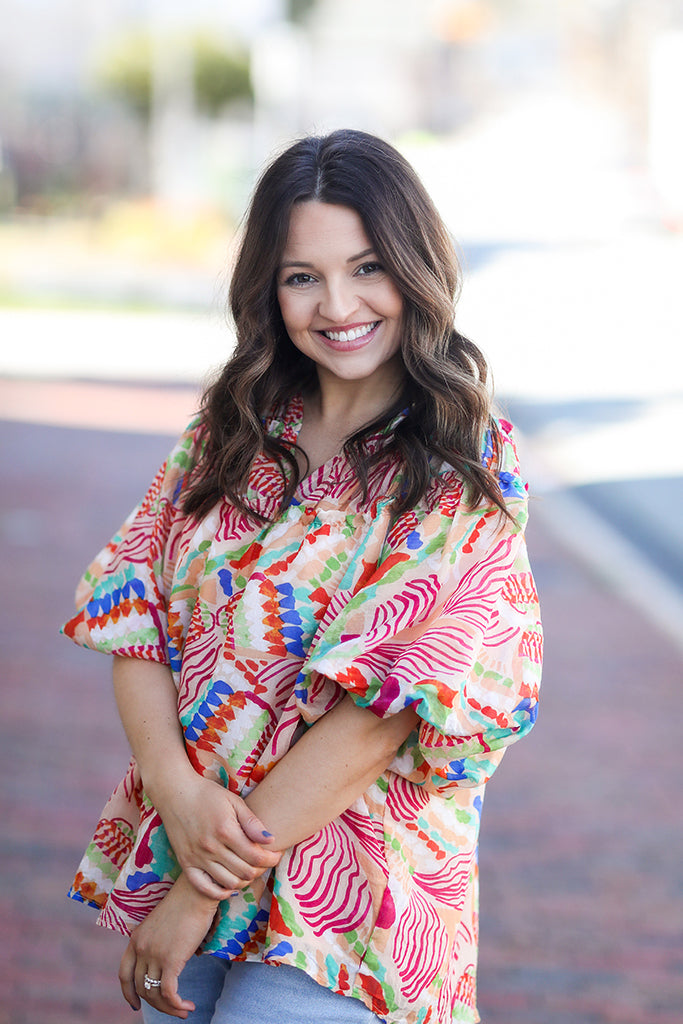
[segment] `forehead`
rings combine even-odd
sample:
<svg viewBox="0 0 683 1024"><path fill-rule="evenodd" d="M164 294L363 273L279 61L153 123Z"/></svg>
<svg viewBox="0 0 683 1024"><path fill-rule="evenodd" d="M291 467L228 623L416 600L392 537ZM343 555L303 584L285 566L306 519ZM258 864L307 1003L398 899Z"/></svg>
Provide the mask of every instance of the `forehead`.
<svg viewBox="0 0 683 1024"><path fill-rule="evenodd" d="M349 207L329 204L316 201L308 201L295 204L292 210L283 258L288 260L298 258L309 260L314 256L322 257L338 255L345 259L372 248L372 244L368 237L360 217L356 211Z"/></svg>

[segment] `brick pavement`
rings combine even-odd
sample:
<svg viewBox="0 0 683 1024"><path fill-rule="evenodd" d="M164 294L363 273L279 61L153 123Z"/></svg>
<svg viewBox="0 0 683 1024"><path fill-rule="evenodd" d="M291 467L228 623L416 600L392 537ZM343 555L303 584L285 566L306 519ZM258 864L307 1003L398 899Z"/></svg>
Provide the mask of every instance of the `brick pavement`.
<svg viewBox="0 0 683 1024"><path fill-rule="evenodd" d="M532 555L544 605L547 645L543 706L536 731L509 753L489 788L482 830L482 917L480 1007L484 1024L678 1024L683 1021L683 940L680 790L683 762L677 702L683 670L678 653L615 594L606 591L556 543L537 517L529 530ZM0 1024L123 1024L131 1016L119 993L115 974L123 940L94 926L94 913L65 899L64 895L101 806L126 763L127 751L110 692L107 659L80 650L57 636L58 623L70 612L72 590L80 570L141 493L169 445L169 436L113 433L7 422L0 424L3 452L3 606L0 629L4 654L0 754L2 777L0 857L0 933L2 950Z"/></svg>

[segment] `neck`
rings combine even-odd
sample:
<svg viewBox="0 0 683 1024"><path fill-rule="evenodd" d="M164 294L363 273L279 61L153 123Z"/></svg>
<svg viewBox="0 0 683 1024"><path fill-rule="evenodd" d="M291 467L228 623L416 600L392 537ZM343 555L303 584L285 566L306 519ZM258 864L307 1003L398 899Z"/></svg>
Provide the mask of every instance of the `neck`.
<svg viewBox="0 0 683 1024"><path fill-rule="evenodd" d="M366 423L370 422L387 410L396 399L401 387L404 375L402 363L398 360L396 365L386 365L380 379L376 374L362 380L344 380L328 373L319 367L318 378L319 387L315 394L311 395L308 404L320 424L331 425L335 423L343 423L346 427L345 432L347 436Z"/></svg>

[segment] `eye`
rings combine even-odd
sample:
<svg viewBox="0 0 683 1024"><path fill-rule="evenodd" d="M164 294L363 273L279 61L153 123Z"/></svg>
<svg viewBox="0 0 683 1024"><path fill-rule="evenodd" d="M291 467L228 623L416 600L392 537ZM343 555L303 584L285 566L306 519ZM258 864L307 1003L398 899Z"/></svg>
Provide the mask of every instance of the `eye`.
<svg viewBox="0 0 683 1024"><path fill-rule="evenodd" d="M382 271L383 267L377 262L369 262L362 265L357 269L356 274L359 276L368 276Z"/></svg>
<svg viewBox="0 0 683 1024"><path fill-rule="evenodd" d="M297 287L303 287L315 281L315 279L312 275L302 272L298 272L287 277L283 282L284 286Z"/></svg>

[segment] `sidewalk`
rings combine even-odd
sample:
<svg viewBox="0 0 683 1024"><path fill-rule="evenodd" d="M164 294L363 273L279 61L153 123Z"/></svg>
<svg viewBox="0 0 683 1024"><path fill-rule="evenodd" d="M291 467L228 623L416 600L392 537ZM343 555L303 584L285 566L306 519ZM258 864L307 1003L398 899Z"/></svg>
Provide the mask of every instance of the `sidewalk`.
<svg viewBox="0 0 683 1024"><path fill-rule="evenodd" d="M678 708L683 665L676 649L625 602L590 575L544 526L533 507L529 541L543 605L548 644L542 710L535 732L510 752L489 788L482 830L480 1005L483 1024L680 1024L683 1004L683 945L680 789L683 767ZM131 422L129 434L88 429L87 416L79 429L7 421L0 423L4 465L3 530L4 605L0 625L4 656L0 764L3 777L0 900L3 958L0 1024L124 1024L132 1017L119 992L116 973L123 940L94 927L94 912L65 899L65 893L104 800L126 766L127 750L110 692L108 660L80 650L57 636L58 625L70 612L73 587L86 562L108 538L146 486L173 439Z"/></svg>

